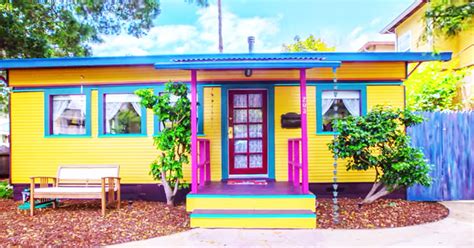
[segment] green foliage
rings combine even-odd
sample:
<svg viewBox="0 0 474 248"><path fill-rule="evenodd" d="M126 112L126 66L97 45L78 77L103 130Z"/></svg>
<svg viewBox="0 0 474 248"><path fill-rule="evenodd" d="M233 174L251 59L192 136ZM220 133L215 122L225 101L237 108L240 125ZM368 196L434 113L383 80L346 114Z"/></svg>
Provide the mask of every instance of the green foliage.
<svg viewBox="0 0 474 248"><path fill-rule="evenodd" d="M406 86L407 106L410 110L419 111L429 111L452 110L456 110L460 108L460 104L456 103L457 89L459 85L461 85L466 74L466 70L454 70L450 68L447 69L443 68L443 64L440 62L433 62L425 64L412 74L403 84Z"/></svg>
<svg viewBox="0 0 474 248"><path fill-rule="evenodd" d="M91 54L89 43L94 42L101 42L100 34L119 34L123 32L139 37L152 27L154 18L160 13L159 4L157 0L133 1L69 1L65 2L51 1L10 1L0 0L0 38L0 58L35 58L81 56L87 56Z"/></svg>
<svg viewBox="0 0 474 248"><path fill-rule="evenodd" d="M13 197L13 187L8 184L8 183L4 181L2 183L0 180L0 199L9 199Z"/></svg>
<svg viewBox="0 0 474 248"><path fill-rule="evenodd" d="M283 44L282 50L285 52L300 52L321 51L335 51L335 47L328 46L323 40L319 38L317 39L313 36L315 35L310 35L309 37L303 40L301 40L299 36L295 36L294 41L296 41L292 44L287 44L289 45Z"/></svg>
<svg viewBox="0 0 474 248"><path fill-rule="evenodd" d="M161 153L156 160L152 162L150 174L156 180L165 180L172 187L174 192L176 187L186 187L186 184L182 184L183 174L183 165L189 164L189 159L191 135L190 108L190 101L188 98L188 88L186 84L182 83L178 83L168 82L165 86L163 94L157 95L150 89L142 89L135 92L141 99L141 105L153 110L154 114L158 117L163 126L159 133L154 138L154 144ZM172 95L178 98L175 103L170 102Z"/></svg>
<svg viewBox="0 0 474 248"><path fill-rule="evenodd" d="M347 170L362 170L375 169L376 173L375 182L380 182L387 187L389 192L401 187L407 187L417 183L426 186L430 184L431 180L428 174L430 168L423 157L423 153L418 149L411 147L409 137L405 134L404 127L412 126L422 122L423 118L407 110L393 109L389 107L377 106L365 116L349 116L334 123L335 127L340 133L332 143L328 144L329 149L340 158L347 159Z"/></svg>
<svg viewBox="0 0 474 248"><path fill-rule="evenodd" d="M470 0L431 0L428 8L424 15L425 28L424 33L421 38L425 41L430 37L436 37L441 36L452 37L469 27L469 25L474 15L474 1Z"/></svg>

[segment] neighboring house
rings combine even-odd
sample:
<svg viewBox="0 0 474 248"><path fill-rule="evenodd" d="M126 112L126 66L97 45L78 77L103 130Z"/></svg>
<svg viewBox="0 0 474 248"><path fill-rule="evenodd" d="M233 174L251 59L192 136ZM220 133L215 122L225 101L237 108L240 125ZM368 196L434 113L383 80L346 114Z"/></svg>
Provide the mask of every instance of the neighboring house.
<svg viewBox="0 0 474 248"><path fill-rule="evenodd" d="M391 41L370 41L366 43L357 51L362 52L391 52L395 51L395 42Z"/></svg>
<svg viewBox="0 0 474 248"><path fill-rule="evenodd" d="M334 116L333 106L338 105L338 116L363 115L378 104L405 107L403 80L406 79L406 67L408 62L441 60L448 61L452 54L402 53L391 52L351 53L326 52L321 53L260 53L238 54L171 55L128 57L107 57L0 60L0 69L8 70L11 93L11 179L17 197L26 186L31 176L54 176L60 164L119 164L125 199L163 199L163 193L149 174L149 165L159 154L153 145L152 136L160 132L159 123L150 111L138 105L139 99L132 93L137 89L152 88L158 95L169 80L188 82L191 88L192 148L192 165L184 167L185 180L191 183L191 193L187 195L187 208L191 213L191 227L204 227L315 228L315 193L326 195L331 191L334 178L333 157L327 146L334 134L330 122ZM374 179L374 171L347 171L342 160L337 175L340 193L347 196L358 189L368 190ZM119 118L126 111L132 114L134 121L128 124ZM204 170L201 161L210 158L210 167ZM333 92L337 78L337 97ZM248 182L255 185L234 185ZM204 153L208 141L210 148Z"/></svg>
<svg viewBox="0 0 474 248"><path fill-rule="evenodd" d="M437 38L429 37L427 42L421 42L420 38L424 30L424 24L423 17L425 12L428 7L428 0L416 0L403 12L384 28L381 32L383 34L396 34L396 47L397 51L402 52L410 51L414 52L433 51L433 46L438 52L447 51L451 51L453 55L451 65L458 69L467 68L468 74L465 79L465 83L460 90L463 99L474 99L474 18L471 22L468 29L451 38Z"/></svg>

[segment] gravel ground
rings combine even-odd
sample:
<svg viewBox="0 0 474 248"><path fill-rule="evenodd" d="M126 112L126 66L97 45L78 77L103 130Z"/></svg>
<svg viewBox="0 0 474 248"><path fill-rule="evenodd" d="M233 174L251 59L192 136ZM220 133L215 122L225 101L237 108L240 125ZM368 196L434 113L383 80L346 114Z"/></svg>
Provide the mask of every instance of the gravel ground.
<svg viewBox="0 0 474 248"><path fill-rule="evenodd" d="M360 199L355 199L341 198L338 200L340 208L339 224L333 224L333 204L332 199L317 199L317 204L316 208L317 216L317 224L318 228L349 229L366 229L409 226L414 225L437 221L448 216L449 210L441 204L433 202L415 202L398 199L380 199L368 205L359 206Z"/></svg>
<svg viewBox="0 0 474 248"><path fill-rule="evenodd" d="M123 202L120 210L108 208L106 217L102 218L100 212L100 200L74 201L62 201L60 209L52 209L36 210L34 218L29 216L29 211L21 211L16 208L21 203L10 200L0 200L0 246L21 246L86 247L120 243L152 238L184 231L189 229L189 220L184 206L170 207L163 203L157 202L146 202L140 201L134 202L129 210L127 202Z"/></svg>

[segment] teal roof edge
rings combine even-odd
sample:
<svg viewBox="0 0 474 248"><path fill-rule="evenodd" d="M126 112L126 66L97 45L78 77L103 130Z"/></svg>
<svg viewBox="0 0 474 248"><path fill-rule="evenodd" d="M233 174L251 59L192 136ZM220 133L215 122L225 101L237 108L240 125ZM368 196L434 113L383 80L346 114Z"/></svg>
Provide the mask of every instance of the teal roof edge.
<svg viewBox="0 0 474 248"><path fill-rule="evenodd" d="M16 59L10 59L0 60L0 69L42 68L67 67L84 67L107 66L119 66L148 65L153 66L156 64L185 64L210 62L224 64L228 62L241 62L266 63L278 61L297 61L300 63L324 62L322 61L333 62L396 62L394 61L407 62L440 61L447 61L451 59L452 52L443 52L435 54L431 52L305 52L303 53L243 53L221 54L199 54L165 55L133 56L103 57L78 57L56 58Z"/></svg>

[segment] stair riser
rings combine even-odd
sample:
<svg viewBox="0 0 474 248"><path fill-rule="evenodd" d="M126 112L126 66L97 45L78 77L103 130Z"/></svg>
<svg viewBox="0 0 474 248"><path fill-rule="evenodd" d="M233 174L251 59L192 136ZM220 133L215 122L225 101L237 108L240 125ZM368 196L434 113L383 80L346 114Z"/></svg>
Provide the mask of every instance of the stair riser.
<svg viewBox="0 0 474 248"><path fill-rule="evenodd" d="M187 211L191 212L196 209L230 209L253 210L290 210L294 209L303 210L310 210L315 213L315 198L187 198L186 207Z"/></svg>
<svg viewBox="0 0 474 248"><path fill-rule="evenodd" d="M195 218L191 217L190 223L191 227L196 228L196 227L205 228L274 228L293 229L291 228L300 229L312 229L316 228L316 218L277 218L279 217L271 218L207 218Z"/></svg>

